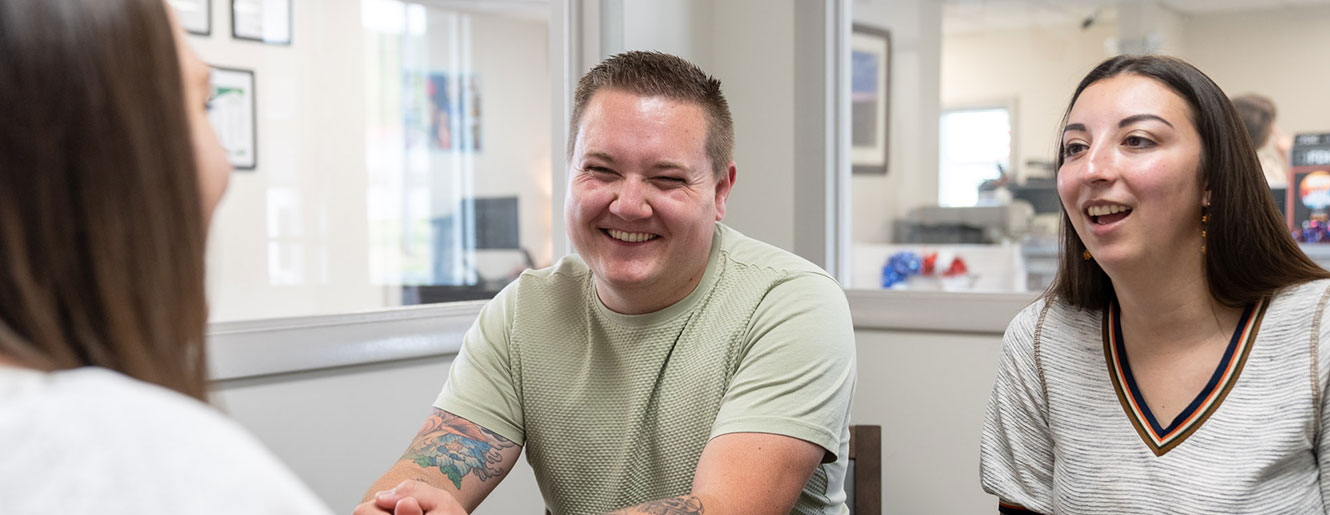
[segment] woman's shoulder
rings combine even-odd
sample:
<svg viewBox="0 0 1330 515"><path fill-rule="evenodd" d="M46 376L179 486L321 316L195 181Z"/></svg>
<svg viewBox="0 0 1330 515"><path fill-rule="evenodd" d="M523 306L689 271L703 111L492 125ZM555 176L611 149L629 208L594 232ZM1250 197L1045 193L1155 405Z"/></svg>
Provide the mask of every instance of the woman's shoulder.
<svg viewBox="0 0 1330 515"><path fill-rule="evenodd" d="M1053 295L1045 295L1040 297L1017 313L1007 327L1007 338L1026 336L1032 339L1035 334L1047 331L1060 332L1083 327L1097 328L1102 314L1097 310L1087 310L1072 305Z"/></svg>
<svg viewBox="0 0 1330 515"><path fill-rule="evenodd" d="M212 407L178 393L104 369L88 368L53 373L0 371L0 455L7 456L0 465L0 477L10 478L0 489L0 499L46 499L70 513L276 513L283 510L298 513L328 513L325 508L293 474L247 431ZM60 491L70 484L79 485L75 494ZM26 492L22 498L1 494L13 488L11 493ZM62 478L57 485L51 478Z"/></svg>
<svg viewBox="0 0 1330 515"><path fill-rule="evenodd" d="M1318 279L1284 287L1272 296L1271 308L1282 306L1289 306L1300 308L1315 307L1323 302L1323 297L1327 297L1327 293L1330 292L1330 279Z"/></svg>
<svg viewBox="0 0 1330 515"><path fill-rule="evenodd" d="M23 397L15 400L39 404L30 415L38 422L52 424L56 429L79 420L95 425L104 432L123 432L125 436L142 435L141 440L152 440L152 445L169 446L193 445L201 439L211 439L214 444L232 444L244 447L260 445L234 422L206 404L163 387L136 380L104 368L87 367L79 369L47 373L38 381L30 382ZM193 438L184 438L183 434L194 434Z"/></svg>

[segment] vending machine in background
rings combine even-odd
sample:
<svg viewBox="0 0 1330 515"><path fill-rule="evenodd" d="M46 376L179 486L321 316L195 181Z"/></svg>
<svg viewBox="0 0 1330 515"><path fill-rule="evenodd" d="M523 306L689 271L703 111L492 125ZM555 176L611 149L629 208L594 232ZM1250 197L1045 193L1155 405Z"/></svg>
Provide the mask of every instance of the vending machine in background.
<svg viewBox="0 0 1330 515"><path fill-rule="evenodd" d="M1295 137L1290 159L1291 169L1285 212L1294 238L1300 242L1315 243L1330 243L1330 194L1330 133L1324 134L1300 134Z"/></svg>

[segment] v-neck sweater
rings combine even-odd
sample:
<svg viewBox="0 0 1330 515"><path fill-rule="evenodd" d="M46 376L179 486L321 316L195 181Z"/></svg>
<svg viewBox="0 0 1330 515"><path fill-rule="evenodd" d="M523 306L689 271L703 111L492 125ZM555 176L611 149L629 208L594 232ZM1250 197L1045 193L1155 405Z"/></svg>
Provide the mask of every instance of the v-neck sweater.
<svg viewBox="0 0 1330 515"><path fill-rule="evenodd" d="M1175 422L1154 420L1134 384L1124 353L1120 327L1113 310L1080 310L1057 300L1042 299L1023 310L1008 328L981 439L981 481L984 489L998 497L1002 512L1073 513L1323 513L1330 495L1330 474L1321 473L1330 457L1330 443L1321 439L1321 424L1327 415L1326 386L1330 381L1330 321L1324 320L1330 282L1322 280L1285 288L1266 301L1248 306L1208 384Z"/></svg>

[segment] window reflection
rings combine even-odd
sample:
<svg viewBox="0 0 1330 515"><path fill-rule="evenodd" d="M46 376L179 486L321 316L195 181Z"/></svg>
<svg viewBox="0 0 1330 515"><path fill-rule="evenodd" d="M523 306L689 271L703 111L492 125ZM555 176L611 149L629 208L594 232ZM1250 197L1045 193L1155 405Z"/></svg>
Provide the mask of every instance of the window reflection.
<svg viewBox="0 0 1330 515"><path fill-rule="evenodd" d="M503 16L446 10L391 0L365 0L369 128L366 133L371 282L388 287L401 286L401 304L487 298L526 268L550 261L548 106L542 104L548 82L544 67L545 39L530 38L532 21ZM491 139L484 136L496 126L503 125L502 137Z"/></svg>
<svg viewBox="0 0 1330 515"><path fill-rule="evenodd" d="M1030 0L943 0L935 23L927 16L897 22L898 16L869 19L855 13L855 22L888 28L898 35L891 80L906 84L892 96L892 108L918 108L919 118L892 118L892 163L918 164L914 168L894 166L886 179L855 176L853 287L881 288L883 268L891 256L901 252L966 258L970 282L917 280L896 287L966 291L1040 291L1056 270L1058 213L1052 161L1063 111L1079 79L1100 61L1118 53L1160 53L1186 58L1214 79L1230 96L1253 93L1268 97L1279 107L1278 128L1288 135L1330 133L1330 98L1314 85L1330 82L1330 71L1321 64L1327 44L1324 27L1330 24L1330 1L1272 3L1255 0L1215 2L1156 0L1053 2ZM930 114L938 124L937 146L897 142L927 127ZM932 42L938 44L936 97L932 97L931 68L910 61L929 62ZM990 106L1006 108L1007 139L1002 137L1004 123L978 115ZM1317 246L1303 246L1312 258L1330 265L1330 253ZM935 166L929 166L929 154L939 156Z"/></svg>
<svg viewBox="0 0 1330 515"><path fill-rule="evenodd" d="M254 71L256 87L257 166L251 171L237 171L212 227L208 266L212 321L343 313L410 304L489 297L526 266L546 266L552 261L548 6L528 3L464 1L332 0L294 3L292 22L298 35L290 47L235 41L221 33L189 40L210 64Z"/></svg>

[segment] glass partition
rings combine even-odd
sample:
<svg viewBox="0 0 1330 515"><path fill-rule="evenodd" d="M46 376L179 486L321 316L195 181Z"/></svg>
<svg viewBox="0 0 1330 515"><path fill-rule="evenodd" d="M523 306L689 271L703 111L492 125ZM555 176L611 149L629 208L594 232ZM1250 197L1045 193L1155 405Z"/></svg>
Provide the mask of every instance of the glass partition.
<svg viewBox="0 0 1330 515"><path fill-rule="evenodd" d="M1268 3L1256 0L1209 2L1174 0L1100 0L1070 3L1026 0L855 2L854 22L885 28L893 32L890 167L886 177L854 176L852 287L959 291L1041 291L1056 269L1059 210L1052 163L1062 114L1078 81L1099 61L1120 53L1158 53L1178 56L1195 64L1232 96L1254 92L1269 98L1277 107L1276 129L1285 136L1330 133L1330 97L1322 91L1330 79L1330 68L1321 65L1327 45L1324 28L1330 25L1330 1ZM1323 247L1303 245L1314 259L1330 265ZM1003 126L1008 126L1009 139L1002 138Z"/></svg>
<svg viewBox="0 0 1330 515"><path fill-rule="evenodd" d="M282 46L235 39L225 29L189 39L211 65L253 72L255 167L236 170L212 227L208 267L212 321L342 313L404 305L490 297L525 267L548 266L552 260L549 5L529 2L331 0L293 3L291 44ZM228 12L212 2L224 28Z"/></svg>

